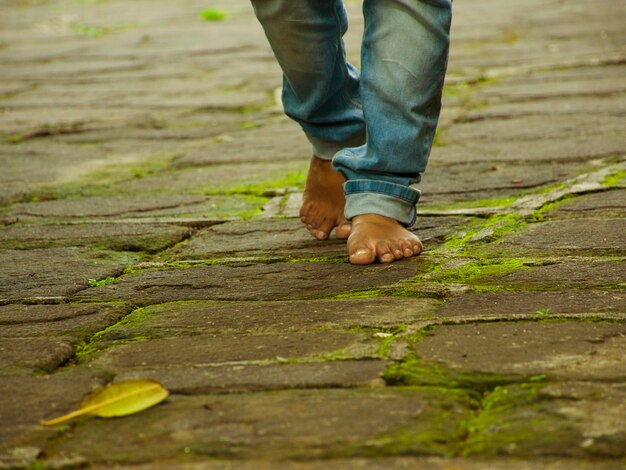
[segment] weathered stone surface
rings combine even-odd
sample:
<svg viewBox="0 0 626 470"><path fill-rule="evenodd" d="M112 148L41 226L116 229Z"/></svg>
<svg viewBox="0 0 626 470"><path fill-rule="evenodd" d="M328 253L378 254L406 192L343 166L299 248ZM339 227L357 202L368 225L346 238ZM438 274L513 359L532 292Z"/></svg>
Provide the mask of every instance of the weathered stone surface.
<svg viewBox="0 0 626 470"><path fill-rule="evenodd" d="M87 278L101 279L132 267L139 256L67 249L0 252L0 304L64 301L81 288L80 300L107 299L146 304L168 300L221 299L227 302L175 302L138 310L108 330L127 308L86 305L2 306L0 319L0 356L8 361L0 387L0 442L0 468L59 468L143 463L145 467L236 468L394 468L551 470L624 467L624 326L623 263L616 263L625 208L620 190L569 200L542 214L546 219L498 243L472 244L445 248L393 266L356 267L318 260L345 260L345 242L316 243L295 220L228 224L203 232L160 258L143 256L141 268L109 286L86 289ZM0 220L0 246L23 249L64 246L158 252L189 235L183 229L156 223L155 219L205 227L219 219L298 216L301 182L311 150L298 125L282 116L278 92L282 73L247 0L207 4L151 1L149 8L132 7L127 1L28 1L3 3L0 20ZM437 145L423 179L420 209L435 210L506 205L518 197L615 163L624 156L624 8L614 0L525 0L521 2L475 0L456 3L450 60ZM115 420L85 419L63 430L44 430L35 424L76 407L97 372L108 379L118 372L116 380L146 374L159 378L175 392L167 402L146 412ZM416 229L428 250L461 231L462 219L419 217ZM398 297L311 301L351 290L373 290L400 280L414 281L401 286L405 294L445 297L442 302ZM358 66L363 23L359 2L346 1L351 23L345 38L349 60ZM33 375L63 362L75 343L98 330L81 349L80 362L44 379ZM414 341L433 344L430 355L442 354L443 364L405 355ZM410 389L397 386L390 371L405 366L420 376ZM208 7L223 8L229 15L220 22L202 22L197 15ZM559 315L609 320L614 323L546 322ZM511 270L493 256L526 260L528 269ZM414 279L442 260L445 273L435 269L425 285ZM346 360L342 353L361 357L386 356L406 361ZM264 187L289 186L287 197L271 197ZM466 325L470 321L511 319L525 322ZM476 261L454 278L455 261ZM447 323L420 341L423 326ZM592 219L605 219L606 241ZM457 459L427 458L425 454L465 456ZM377 377L386 365L386 387ZM301 262L260 265L290 258ZM216 395L182 397L176 393ZM92 224L62 227L63 222Z"/></svg>
<svg viewBox="0 0 626 470"><path fill-rule="evenodd" d="M139 216L169 215L193 211L207 206L208 202L207 198L200 196L176 196L164 194L151 196L133 197L121 196L93 197L77 199L64 199L18 204L13 207L9 214L20 217L73 218L120 217Z"/></svg>
<svg viewBox="0 0 626 470"><path fill-rule="evenodd" d="M115 190L120 193L127 192L134 194L161 194L168 193L174 196L181 194L197 194L221 192L228 194L262 193L264 181L270 188L276 180L283 180L287 174L306 175L306 161L298 160L285 162L264 162L226 163L186 168L173 168L166 172L153 176L147 176L118 184Z"/></svg>
<svg viewBox="0 0 626 470"><path fill-rule="evenodd" d="M515 76L507 78L477 92L477 99L495 99L511 101L526 100L539 100L545 110L554 112L554 107L547 106L549 98L570 98L562 101L564 107L575 98L586 96L606 102L609 109L613 106L623 106L623 101L615 99L614 94L618 96L625 91L626 87L621 79L626 70L622 63L610 66L584 67L566 70L551 70L539 72L524 76L523 80ZM617 109L623 112L625 108L621 107ZM601 99L607 96L612 98ZM571 105L567 109L571 111Z"/></svg>
<svg viewBox="0 0 626 470"><path fill-rule="evenodd" d="M0 231L0 248L25 249L54 247L59 246L84 246L119 251L138 251L157 252L177 243L190 236L192 232L190 228L161 224L114 224L100 223L98 224L81 224L19 225L12 225Z"/></svg>
<svg viewBox="0 0 626 470"><path fill-rule="evenodd" d="M44 449L46 439L58 434L55 430L43 428L39 426L40 421L63 415L79 407L81 399L96 386L102 384L100 380L82 372L73 371L54 375L36 376L13 375L3 376L0 382L0 436L0 464L11 449L27 446L40 449L35 456Z"/></svg>
<svg viewBox="0 0 626 470"><path fill-rule="evenodd" d="M123 371L116 376L117 381L135 378L143 378L148 377L157 380L174 394L230 393L285 389L347 388L384 386L384 383L380 377L388 362L377 360L343 360L338 361L301 363L223 365L210 367L182 367L177 365L173 367L153 368Z"/></svg>
<svg viewBox="0 0 626 470"><path fill-rule="evenodd" d="M421 299L381 298L379 299L357 299L335 300L230 302L176 302L149 306L134 312L125 318L124 321L99 336L101 342L140 337L163 337L204 333L216 334L249 333L266 333L308 331L322 331L355 328L390 328L430 318L442 302L434 299ZM0 306L0 325L2 316Z"/></svg>
<svg viewBox="0 0 626 470"><path fill-rule="evenodd" d="M308 299L332 296L350 290L369 289L392 284L403 279L409 279L429 267L427 260L420 257L387 265L375 265L356 267L347 263L309 262L266 264L253 264L234 266L204 265L187 269L169 269L158 271L147 271L127 276L114 283L77 294L76 299L88 300L127 300L138 306L178 300L271 300Z"/></svg>
<svg viewBox="0 0 626 470"><path fill-rule="evenodd" d="M470 141L480 141L484 139L492 141L518 141L522 147L524 141L535 141L545 139L555 139L559 140L576 139L586 136L600 133L611 135L617 132L622 132L621 118L616 116L598 115L592 120L585 114L574 114L566 116L554 115L547 118L543 116L528 116L512 117L508 119L493 119L486 125L482 122L469 122L454 125L451 130L443 134L442 138L444 142L455 143L464 143ZM548 120L550 125L545 125Z"/></svg>
<svg viewBox="0 0 626 470"><path fill-rule="evenodd" d="M598 287L619 288L624 282L624 264L620 262L589 261L584 263L577 263L573 261L567 261L551 264L519 270L503 275L483 276L471 282L481 285L489 285L505 288L536 290L558 290L576 288L591 288Z"/></svg>
<svg viewBox="0 0 626 470"><path fill-rule="evenodd" d="M185 244L176 247L163 254L161 258L165 260L208 259L216 257L247 256L272 256L300 258L307 258L347 256L345 240L332 240L320 241L313 238L298 219L288 219L256 220L231 222L214 226L200 232ZM432 248L459 225L467 220L462 217L430 217L420 216L413 229L428 249Z"/></svg>
<svg viewBox="0 0 626 470"><path fill-rule="evenodd" d="M588 162L558 162L554 161L540 162L529 165L527 161L477 161L470 164L463 160L453 164L435 158L419 184L419 188L423 193L420 199L419 208L427 208L429 203L450 203L456 201L474 201L482 199L490 199L507 198L526 193L529 189L544 185L554 184L593 169L592 165ZM447 147L443 147L441 152L445 153Z"/></svg>
<svg viewBox="0 0 626 470"><path fill-rule="evenodd" d="M73 356L74 352L72 345L63 340L38 337L15 338L7 337L0 337L0 375L7 375L24 372L49 372L54 370L63 364Z"/></svg>
<svg viewBox="0 0 626 470"><path fill-rule="evenodd" d="M551 162L556 161L587 162L591 159L620 155L623 151L623 143L626 135L620 133L608 135L592 135L581 137L534 139L520 141L518 145L512 145L510 141L491 140L488 136L484 136L477 141L461 141L453 146L451 142L443 146L433 148L432 160L451 163L475 163L480 161L499 162L533 162L542 161ZM442 140L446 138L444 133Z"/></svg>
<svg viewBox="0 0 626 470"><path fill-rule="evenodd" d="M0 250L0 300L15 300L38 297L63 297L87 288L87 279L101 279L111 276L118 276L123 271L123 264L117 261L107 259L102 253L80 248L50 248L52 249L18 250Z"/></svg>
<svg viewBox="0 0 626 470"><path fill-rule="evenodd" d="M626 425L622 417L626 415L626 383L607 384L595 382L565 382L551 384L541 390L541 395L557 400L554 408L557 413L566 416L573 426L577 428L583 437L582 446L592 453L616 457L623 456L626 443Z"/></svg>
<svg viewBox="0 0 626 470"><path fill-rule="evenodd" d="M190 456L224 456L273 458L304 457L343 455L353 449L364 454L373 450L384 455L386 446L393 446L393 437L377 442L376 438L404 430L412 433L416 438L401 444L405 452L437 453L437 438L455 440L458 436L453 424L455 420L467 416L468 398L459 392L444 396L428 390L378 390L335 390L289 391L217 396L172 397L164 404L136 415L117 420L92 420L79 425L71 436L56 447L58 454L77 453L96 463L137 462L177 457L188 447ZM430 420L438 415L438 425Z"/></svg>
<svg viewBox="0 0 626 470"><path fill-rule="evenodd" d="M611 317L622 315L626 319L626 294L622 292L598 290L566 290L562 291L534 292L470 292L454 298L437 311L437 316L454 321L461 321L479 319L490 319L537 318L539 310L547 310L549 316L565 316L572 315L592 317L605 315Z"/></svg>
<svg viewBox="0 0 626 470"><path fill-rule="evenodd" d="M602 403L602 395L593 397L589 400L557 400L542 393L543 387L539 385L525 384L498 387L487 393L484 402L485 406L479 411L471 424L472 429L465 444L465 455L510 455L526 457L533 456L553 456L558 455L583 458L591 456L609 458L623 458L625 437L624 426L620 421L616 427L614 419L600 425L602 436L597 440L591 439L589 430L595 423L584 414L584 410L590 407L606 411ZM611 401L607 399L606 403L609 407L614 405L617 397L612 393Z"/></svg>
<svg viewBox="0 0 626 470"><path fill-rule="evenodd" d="M528 225L524 230L513 235L505 238L500 242L491 244L487 249L488 252L495 252L509 257L523 253L531 256L536 253L544 253L551 256L560 255L575 255L579 256L600 255L621 255L626 254L626 248L624 244L624 235L626 231L626 218L620 219L602 218L604 219L579 219L552 221Z"/></svg>
<svg viewBox="0 0 626 470"><path fill-rule="evenodd" d="M201 231L186 243L164 253L161 257L166 260L187 259L208 259L217 257L236 256L268 256L305 257L346 256L345 240L335 240L319 241L313 238L298 219L279 219L277 220L256 220L232 222L218 225Z"/></svg>
<svg viewBox="0 0 626 470"><path fill-rule="evenodd" d="M546 115L563 114L567 115L577 113L622 115L626 110L626 105L623 101L612 96L600 96L569 95L526 101L496 101L471 111L463 117L467 120L479 120L505 118L531 114ZM563 83L546 82L545 91L549 87L554 89L564 87ZM480 99L482 94L479 90L475 99ZM523 83L516 83L515 88L519 85ZM579 84L571 84L576 87ZM607 87L613 85L609 83ZM490 90L485 90L488 94ZM532 85L536 87L537 83Z"/></svg>
<svg viewBox="0 0 626 470"><path fill-rule="evenodd" d="M55 336L75 341L84 340L97 332L114 324L130 311L129 306L119 305L93 304L69 305L25 305L16 304L0 306L0 337L8 338L47 337Z"/></svg>
<svg viewBox="0 0 626 470"><path fill-rule="evenodd" d="M568 321L560 322L509 322L442 326L435 329L434 333L415 344L414 350L424 360L441 361L453 368L497 374L518 374L528 376L544 374L554 378L620 380L626 379L626 369L621 352L626 345L626 325Z"/></svg>
<svg viewBox="0 0 626 470"><path fill-rule="evenodd" d="M285 119L280 119L278 122L249 129L226 133L217 138L217 142L212 145L195 149L176 159L175 166L189 166L238 162L245 164L260 161L268 162L285 161L297 159L304 163L310 156L312 152L311 147L299 126L293 122ZM279 140L275 137L280 134Z"/></svg>
<svg viewBox="0 0 626 470"><path fill-rule="evenodd" d="M289 332L281 334L239 335L202 335L143 341L119 345L109 349L97 357L96 363L112 371L150 366L155 367L195 367L233 362L279 360L321 356L325 354L339 354L358 357L375 357L379 342L364 333L334 332Z"/></svg>
<svg viewBox="0 0 626 470"><path fill-rule="evenodd" d="M264 460L251 460L239 461L218 459L209 461L203 460L193 463L176 464L178 469L185 470L300 470L327 470L363 469L374 470L399 469L456 470L535 470L539 468L545 470L618 470L621 464L617 461L595 459L591 460L546 458L520 459L522 458L472 459L429 457L377 457L373 458L354 458L301 461L285 460L273 462ZM159 465L159 461L146 465L120 466L121 469L147 470ZM95 465L96 469L106 468L105 466Z"/></svg>
<svg viewBox="0 0 626 470"><path fill-rule="evenodd" d="M598 217L600 216L617 218L626 216L626 190L612 190L610 191L597 193L581 196L565 202L561 204L555 209L546 213L545 217L549 219L565 217Z"/></svg>

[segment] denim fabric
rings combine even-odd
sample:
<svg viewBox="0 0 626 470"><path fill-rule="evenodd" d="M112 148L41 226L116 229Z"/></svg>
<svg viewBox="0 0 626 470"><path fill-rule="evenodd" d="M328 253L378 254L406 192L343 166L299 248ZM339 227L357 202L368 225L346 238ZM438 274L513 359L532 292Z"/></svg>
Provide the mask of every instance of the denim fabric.
<svg viewBox="0 0 626 470"><path fill-rule="evenodd" d="M346 59L342 37L348 26L347 14L341 0L252 0L255 12L263 27L284 74L282 99L286 114L300 124L319 158L332 159L334 168L346 177L346 218L368 213L377 213L391 217L406 225L412 225L415 220L415 208L420 192L409 185L417 183L426 167L439 116L443 83L447 62L451 16L451 0L363 0L365 27L362 47L361 74Z"/></svg>

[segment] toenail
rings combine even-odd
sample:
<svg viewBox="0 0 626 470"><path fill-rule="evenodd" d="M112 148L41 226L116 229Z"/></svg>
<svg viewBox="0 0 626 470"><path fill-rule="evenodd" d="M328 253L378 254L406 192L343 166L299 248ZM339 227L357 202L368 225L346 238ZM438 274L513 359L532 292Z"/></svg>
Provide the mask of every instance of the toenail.
<svg viewBox="0 0 626 470"><path fill-rule="evenodd" d="M370 254L369 250L365 249L358 249L353 255L353 256L355 255L359 256L362 255L366 255Z"/></svg>
<svg viewBox="0 0 626 470"><path fill-rule="evenodd" d="M381 259L382 262L389 262L393 261L394 258L392 254L388 253L387 253L383 255Z"/></svg>

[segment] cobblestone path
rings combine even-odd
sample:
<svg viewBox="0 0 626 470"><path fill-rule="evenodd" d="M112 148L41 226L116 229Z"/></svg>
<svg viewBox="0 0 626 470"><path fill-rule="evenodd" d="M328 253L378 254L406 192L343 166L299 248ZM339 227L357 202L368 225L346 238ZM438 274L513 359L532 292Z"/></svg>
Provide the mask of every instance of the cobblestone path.
<svg viewBox="0 0 626 470"><path fill-rule="evenodd" d="M281 115L276 95L281 75L247 1L4 0L0 10L0 468L64 468L130 466L139 468L280 469L420 468L430 470L619 469L626 463L626 302L624 261L626 224L626 8L616 0L458 0L454 6L453 40L441 127L423 183L417 230L428 251L418 258L387 265L349 266L343 241L313 241L296 217L310 149L296 126ZM117 419L84 419L49 429L38 424L76 408L84 395L98 386L139 376L157 379L173 393L166 402L139 414ZM358 63L360 2L348 1L353 23L346 39L351 57ZM202 21L201 12L210 7L229 13L220 21Z"/></svg>

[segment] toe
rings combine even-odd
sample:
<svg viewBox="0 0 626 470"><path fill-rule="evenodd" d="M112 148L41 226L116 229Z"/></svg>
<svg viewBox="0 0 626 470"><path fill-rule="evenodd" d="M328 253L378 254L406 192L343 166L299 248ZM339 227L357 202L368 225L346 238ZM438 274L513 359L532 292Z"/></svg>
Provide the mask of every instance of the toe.
<svg viewBox="0 0 626 470"><path fill-rule="evenodd" d="M395 257L390 247L386 241L381 241L376 244L376 253L378 258L381 263L389 263L394 261Z"/></svg>
<svg viewBox="0 0 626 470"><path fill-rule="evenodd" d="M324 240L328 238L331 232L334 227L334 223L329 219L324 219L322 223L319 226L317 230L317 234L314 236L320 240Z"/></svg>
<svg viewBox="0 0 626 470"><path fill-rule="evenodd" d="M409 241L403 240L400 242L400 246L403 253L404 257L410 257L414 254L412 246Z"/></svg>
<svg viewBox="0 0 626 470"><path fill-rule="evenodd" d="M423 246L420 240L416 239L414 240L413 240L411 244L413 252L413 255L417 255L421 253L423 250Z"/></svg>
<svg viewBox="0 0 626 470"><path fill-rule="evenodd" d="M371 264L375 261L376 257L375 250L363 244L352 246L348 245L349 259L351 264L362 265Z"/></svg>
<svg viewBox="0 0 626 470"><path fill-rule="evenodd" d="M351 232L351 224L344 219L338 226L335 232L336 238L341 239L347 239L349 236Z"/></svg>
<svg viewBox="0 0 626 470"><path fill-rule="evenodd" d="M397 260L401 259L404 257L404 253L398 240L391 240L387 242L387 243L396 261Z"/></svg>

